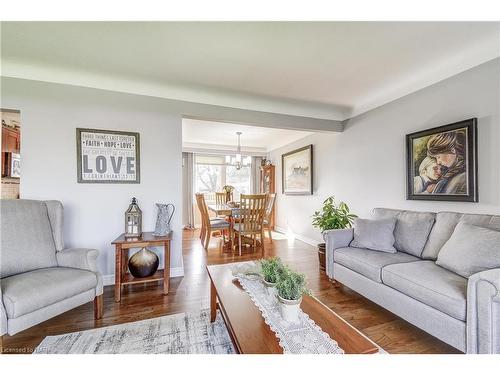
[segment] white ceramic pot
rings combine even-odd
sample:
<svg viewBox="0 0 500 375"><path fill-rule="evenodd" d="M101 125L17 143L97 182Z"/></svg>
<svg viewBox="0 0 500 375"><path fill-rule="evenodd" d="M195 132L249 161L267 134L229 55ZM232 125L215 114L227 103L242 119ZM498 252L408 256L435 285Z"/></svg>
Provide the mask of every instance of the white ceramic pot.
<svg viewBox="0 0 500 375"><path fill-rule="evenodd" d="M297 322L299 319L300 304L302 300L302 296L299 300L289 300L285 299L278 295L278 297L280 304L281 315L284 320L288 322Z"/></svg>
<svg viewBox="0 0 500 375"><path fill-rule="evenodd" d="M276 283L270 283L263 279L263 283L266 288L267 294L270 298L275 298L277 294L275 286L276 286Z"/></svg>

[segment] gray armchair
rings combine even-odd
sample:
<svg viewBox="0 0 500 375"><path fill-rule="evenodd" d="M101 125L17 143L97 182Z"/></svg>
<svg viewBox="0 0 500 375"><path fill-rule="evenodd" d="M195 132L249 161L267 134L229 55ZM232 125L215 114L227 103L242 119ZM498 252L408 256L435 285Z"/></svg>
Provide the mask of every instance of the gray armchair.
<svg viewBox="0 0 500 375"><path fill-rule="evenodd" d="M96 267L98 250L84 248L65 249L62 236L63 216L63 205L57 201L13 200L1 200L1 207L0 300L0 346L4 334L13 335L19 332L90 301L94 300L94 315L96 319L102 318L103 301L102 297L103 289L102 277Z"/></svg>

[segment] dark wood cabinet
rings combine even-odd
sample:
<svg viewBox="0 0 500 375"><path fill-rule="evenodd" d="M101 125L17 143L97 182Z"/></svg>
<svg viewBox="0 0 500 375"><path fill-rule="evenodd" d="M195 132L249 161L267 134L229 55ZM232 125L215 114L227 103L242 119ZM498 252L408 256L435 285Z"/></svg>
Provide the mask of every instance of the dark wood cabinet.
<svg viewBox="0 0 500 375"><path fill-rule="evenodd" d="M19 153L20 149L20 133L18 129L12 129L6 126L2 126L2 152Z"/></svg>
<svg viewBox="0 0 500 375"><path fill-rule="evenodd" d="M6 176L10 176L10 169L11 157L12 153L20 154L20 134L19 129L14 129L4 125L2 125L2 139L1 162L1 173L2 177Z"/></svg>

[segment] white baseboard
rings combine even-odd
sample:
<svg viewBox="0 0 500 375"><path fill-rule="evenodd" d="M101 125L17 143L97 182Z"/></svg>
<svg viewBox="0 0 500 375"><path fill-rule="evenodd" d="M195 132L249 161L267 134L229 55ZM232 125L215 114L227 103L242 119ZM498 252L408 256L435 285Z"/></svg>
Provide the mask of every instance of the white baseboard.
<svg viewBox="0 0 500 375"><path fill-rule="evenodd" d="M301 241L312 246L316 246L321 242L308 237L293 233L296 239ZM275 226L275 231L286 235L287 231L286 229L281 227Z"/></svg>
<svg viewBox="0 0 500 375"><path fill-rule="evenodd" d="M170 268L170 277L179 277L184 276L184 272L183 267L178 267L174 268ZM115 278L114 274L109 274L111 275L103 275L103 282L104 286L113 285L115 284Z"/></svg>

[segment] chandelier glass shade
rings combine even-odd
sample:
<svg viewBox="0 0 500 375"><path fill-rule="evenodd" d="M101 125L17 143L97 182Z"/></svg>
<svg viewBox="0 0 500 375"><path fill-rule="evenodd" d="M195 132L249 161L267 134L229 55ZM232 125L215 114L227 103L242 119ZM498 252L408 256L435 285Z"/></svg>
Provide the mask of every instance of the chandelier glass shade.
<svg viewBox="0 0 500 375"><path fill-rule="evenodd" d="M236 152L236 154L232 155L226 155L225 159L226 165L235 166L237 170L240 170L242 166L247 166L251 164L251 157L249 156L243 156L241 152L240 135L241 137L242 132L236 132L238 138L238 142Z"/></svg>

